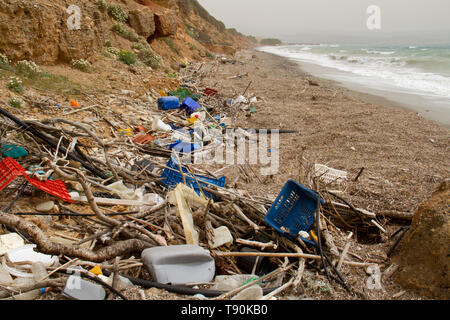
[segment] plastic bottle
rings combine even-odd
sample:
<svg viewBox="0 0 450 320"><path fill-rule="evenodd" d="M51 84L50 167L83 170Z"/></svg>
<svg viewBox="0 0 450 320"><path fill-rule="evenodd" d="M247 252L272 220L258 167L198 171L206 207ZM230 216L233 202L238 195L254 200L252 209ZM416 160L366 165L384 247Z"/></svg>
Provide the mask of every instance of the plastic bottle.
<svg viewBox="0 0 450 320"><path fill-rule="evenodd" d="M196 112L191 115L193 117L195 117L199 119L197 120L204 121L205 121L206 117L206 113L203 111L199 111L201 112Z"/></svg>
<svg viewBox="0 0 450 320"><path fill-rule="evenodd" d="M40 262L36 262L32 264L31 268L33 275L33 277L36 282L40 282L48 273L47 274L47 270L44 264Z"/></svg>
<svg viewBox="0 0 450 320"><path fill-rule="evenodd" d="M2 264L0 264L0 285L10 285L13 281L13 280L9 272L2 267Z"/></svg>
<svg viewBox="0 0 450 320"><path fill-rule="evenodd" d="M39 262L32 263L31 269L33 274L33 278L16 278L13 283L13 286L17 286L20 287L25 286L29 286L39 282L47 275L47 270L43 263ZM17 300L33 300L38 297L41 292L41 289L35 289L15 296L10 299Z"/></svg>
<svg viewBox="0 0 450 320"><path fill-rule="evenodd" d="M171 131L172 129L169 125L165 124L159 117L154 117L153 120L152 124L152 128L153 130L166 131Z"/></svg>

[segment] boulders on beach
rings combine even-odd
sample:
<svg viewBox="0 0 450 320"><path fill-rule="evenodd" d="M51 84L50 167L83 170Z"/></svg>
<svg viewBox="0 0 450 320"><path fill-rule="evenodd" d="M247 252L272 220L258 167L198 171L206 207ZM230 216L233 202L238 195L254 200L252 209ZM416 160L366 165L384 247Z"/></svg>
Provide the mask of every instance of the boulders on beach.
<svg viewBox="0 0 450 320"><path fill-rule="evenodd" d="M450 179L446 179L433 194L430 199L420 206L414 215L411 226L401 241L397 249L392 261L398 264L399 268L395 276L399 283L406 288L414 289L430 297L438 299L450 299L450 275L449 271L450 233Z"/></svg>

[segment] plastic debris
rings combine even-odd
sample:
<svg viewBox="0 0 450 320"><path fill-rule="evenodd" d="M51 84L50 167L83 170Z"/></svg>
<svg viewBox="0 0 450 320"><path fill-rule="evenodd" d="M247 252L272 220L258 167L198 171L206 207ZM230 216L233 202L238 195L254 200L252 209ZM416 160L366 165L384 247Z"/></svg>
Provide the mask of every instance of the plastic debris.
<svg viewBox="0 0 450 320"><path fill-rule="evenodd" d="M209 282L214 278L215 270L215 264L214 260L210 255L208 251L196 245L174 245L166 247L156 247L145 249L142 253L142 259L153 279L159 283L179 285L193 283Z"/></svg>
<svg viewBox="0 0 450 320"><path fill-rule="evenodd" d="M2 145L1 150L3 157L7 157L11 158L16 159L20 158L25 157L29 154L28 153L26 149L20 146L18 146L9 144L7 145Z"/></svg>
<svg viewBox="0 0 450 320"><path fill-rule="evenodd" d="M26 174L26 170L21 166L12 158L5 158L0 164L0 191L2 190L18 177L22 176L31 184L39 189L59 198L67 202L74 203L66 189L65 183L61 180L45 181L41 181L35 178L31 178Z"/></svg>
<svg viewBox="0 0 450 320"><path fill-rule="evenodd" d="M13 249L24 246L24 242L23 238L16 233L10 233L8 234L0 235L0 256L4 254L10 250Z"/></svg>

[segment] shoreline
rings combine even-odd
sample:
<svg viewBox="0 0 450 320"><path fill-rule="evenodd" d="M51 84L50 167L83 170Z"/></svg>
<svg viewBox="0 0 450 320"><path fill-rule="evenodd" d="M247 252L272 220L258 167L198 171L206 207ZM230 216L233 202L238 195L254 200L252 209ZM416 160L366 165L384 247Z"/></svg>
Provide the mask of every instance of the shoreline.
<svg viewBox="0 0 450 320"><path fill-rule="evenodd" d="M199 84L205 87L214 87L227 96L235 96L251 85L247 92L247 97L257 97L259 102L254 106L257 111L251 114L242 111L233 125L248 128L283 129L296 130L299 134L283 135L280 141L280 171L266 184L256 184L248 187L264 194L276 195L287 179L297 179L303 157L314 163L320 163L339 170L347 171L350 177L355 177L361 169L365 168L364 174L353 187L358 188L364 186L364 191L356 190L354 195L349 195L349 201L356 205L382 215L392 213L413 214L419 205L428 198L442 180L450 175L447 164L449 156L449 131L436 122L419 116L412 110L400 107L384 98L356 92L340 86L334 81L313 76L301 69L296 62L283 57L249 48L235 54L236 63L221 64L211 67L210 75ZM317 85L308 84L308 80L313 80Z"/></svg>
<svg viewBox="0 0 450 320"><path fill-rule="evenodd" d="M275 56L295 64L300 69L302 73L325 84L338 88L344 91L346 95L360 101L381 106L399 108L415 112L419 116L432 121L436 123L443 128L449 130L450 128L450 110L446 107L440 107L437 102L432 102L428 101L423 97L417 94L409 93L396 92L388 90L374 89L364 85L348 81L333 79L324 75L334 73L334 75L342 75L348 78L351 73L347 73L315 64L302 61L295 61L287 57L282 56L267 52L261 51L255 48L256 51ZM428 103L433 105L430 107L421 105ZM416 101L420 101L420 106Z"/></svg>

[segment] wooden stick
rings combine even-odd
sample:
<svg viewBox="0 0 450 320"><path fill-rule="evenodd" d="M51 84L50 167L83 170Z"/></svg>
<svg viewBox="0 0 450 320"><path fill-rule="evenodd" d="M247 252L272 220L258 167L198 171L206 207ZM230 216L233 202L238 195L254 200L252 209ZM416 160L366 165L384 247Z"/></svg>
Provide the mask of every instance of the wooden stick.
<svg viewBox="0 0 450 320"><path fill-rule="evenodd" d="M321 260L321 257L318 255L307 254L301 253L278 253L256 252L229 252L213 251L217 256L226 257L246 257L250 256L257 257L255 256L272 257L286 257L299 258L299 257L307 259ZM376 265L376 263L361 263L350 261L343 261L343 264L349 265L357 267L367 267L372 265Z"/></svg>
<svg viewBox="0 0 450 320"><path fill-rule="evenodd" d="M340 271L340 269L344 260L345 259L349 248L351 244L351 242L350 240L353 234L351 231L350 233L347 237L347 241L342 252L338 263L336 269L338 271Z"/></svg>
<svg viewBox="0 0 450 320"><path fill-rule="evenodd" d="M236 242L242 244L249 246L252 246L261 248L261 250L263 250L267 249L267 248L276 250L279 247L271 241L267 243L257 242L258 241L253 241L242 239L236 239Z"/></svg>
<svg viewBox="0 0 450 320"><path fill-rule="evenodd" d="M234 203L233 202L232 207L236 213L256 231L257 231L261 228L257 225L246 216L238 206Z"/></svg>
<svg viewBox="0 0 450 320"><path fill-rule="evenodd" d="M43 281L52 275L59 270L60 270L67 267L75 262L76 262L80 259L76 258L72 260L71 260L64 264L58 267L49 273L41 279L40 278L39 282Z"/></svg>
<svg viewBox="0 0 450 320"><path fill-rule="evenodd" d="M260 300L269 300L273 298L276 295L287 289L289 287L293 285L294 283L294 278L291 278L289 281L275 290L259 299Z"/></svg>

